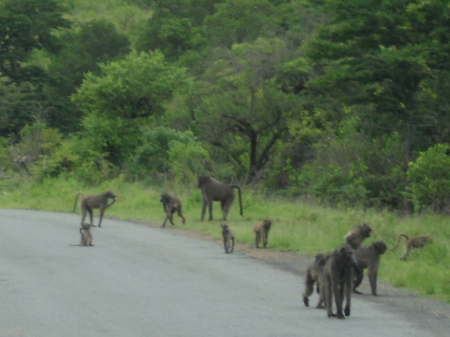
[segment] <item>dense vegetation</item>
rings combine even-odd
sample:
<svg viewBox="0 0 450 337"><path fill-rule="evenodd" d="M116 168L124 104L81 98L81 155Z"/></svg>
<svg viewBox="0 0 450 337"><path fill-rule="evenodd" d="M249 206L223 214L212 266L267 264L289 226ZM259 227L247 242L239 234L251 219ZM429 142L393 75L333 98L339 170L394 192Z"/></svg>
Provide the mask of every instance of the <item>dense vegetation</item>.
<svg viewBox="0 0 450 337"><path fill-rule="evenodd" d="M332 205L354 205L410 211L428 209L438 212L449 212L450 190L450 126L448 92L450 88L449 43L450 8L447 1L383 0L357 0L344 2L335 0L161 0L105 0L96 2L81 0L0 0L0 139L1 177L10 177L19 174L41 180L66 173L92 185L123 174L127 180L152 182L170 179L183 183L189 182L199 173L210 173L218 178L259 185L266 192L317 199Z"/></svg>
<svg viewBox="0 0 450 337"><path fill-rule="evenodd" d="M1 206L67 210L77 189L97 191L108 185L122 197L111 213L122 216L156 220L147 213L149 199L160 212L157 195L161 187L182 193L191 219L198 217L199 193L194 188L197 174L207 173L220 179L246 185L246 218L236 223L239 241L251 242L250 223L263 214L275 219L273 247L314 253L338 244L346 231L360 220L375 224L376 236L392 244L401 230L412 234L430 234L439 238L416 264L400 264L395 257L388 257L381 276L397 286L406 285L449 301L448 255L450 234L446 216L450 211L450 101L448 97L450 86L450 7L447 0L163 0L0 0L0 190ZM345 210L316 209L319 203ZM414 214L400 219L387 211ZM270 199L282 197L283 203Z"/></svg>

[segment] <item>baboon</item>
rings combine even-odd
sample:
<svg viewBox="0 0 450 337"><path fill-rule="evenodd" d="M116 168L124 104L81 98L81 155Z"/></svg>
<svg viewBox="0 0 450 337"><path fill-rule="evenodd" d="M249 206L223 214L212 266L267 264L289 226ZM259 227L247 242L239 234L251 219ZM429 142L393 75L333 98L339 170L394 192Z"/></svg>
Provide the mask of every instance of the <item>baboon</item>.
<svg viewBox="0 0 450 337"><path fill-rule="evenodd" d="M317 304L316 308L324 308L324 290L320 288L323 286L324 280L324 266L326 262L330 255L320 253L316 255L314 262L308 266L306 273L305 280L305 290L303 294L303 301L305 306L309 307L309 296L313 293L314 289L314 284L316 284L316 290L319 295L319 300Z"/></svg>
<svg viewBox="0 0 450 337"><path fill-rule="evenodd" d="M357 294L362 294L355 289L362 283L364 269L368 268L368 274L371 290L373 296L377 296L377 274L379 266L380 260L380 256L385 253L387 248L385 243L382 241L377 241L368 246L362 246L355 250L356 265L355 270L355 274L353 288L353 292Z"/></svg>
<svg viewBox="0 0 450 337"><path fill-rule="evenodd" d="M272 221L268 219L265 219L254 226L255 238L255 247L260 249L259 244L262 237L263 244L263 247L266 248L268 241L268 234L270 230L272 223Z"/></svg>
<svg viewBox="0 0 450 337"><path fill-rule="evenodd" d="M406 261L406 260L409 255L411 249L414 248L422 248L427 244L432 243L433 239L432 237L425 235L410 237L404 234L400 234L398 237L398 240L395 246L391 248L391 251L397 248L400 242L400 240L402 236L406 239L404 242L404 253L400 259L401 260Z"/></svg>
<svg viewBox="0 0 450 337"><path fill-rule="evenodd" d="M349 245L354 249L355 249L359 248L364 240L369 237L372 230L370 226L368 224L364 223L363 224L355 226L351 231L344 236L345 242L345 243Z"/></svg>
<svg viewBox="0 0 450 337"><path fill-rule="evenodd" d="M226 221L227 215L232 204L234 199L234 193L233 189L236 188L238 191L240 210L240 214L242 217L243 213L241 194L241 190L240 186L233 184L228 184L220 182L208 176L202 175L198 177L198 188L201 188L202 192L202 208L201 221L204 221L204 217L206 212L207 205L209 209L209 221L213 220L213 209L212 211L214 201L221 201L221 208L223 212L223 220Z"/></svg>
<svg viewBox="0 0 450 337"><path fill-rule="evenodd" d="M343 320L346 316L350 316L352 286L353 270L356 265L353 249L349 245L345 245L333 252L327 260L324 267L324 285L319 289L324 291L325 304L328 317L336 317ZM337 311L335 315L333 312L333 294ZM344 295L346 300L344 311L343 310Z"/></svg>
<svg viewBox="0 0 450 337"><path fill-rule="evenodd" d="M173 215L176 211L180 218L182 218L182 223L185 224L185 218L182 212L182 205L180 199L175 195L171 195L168 193L162 193L161 195L160 202L161 202L166 215L165 219L162 225L164 228L168 219L172 225L174 225L173 220Z"/></svg>
<svg viewBox="0 0 450 337"><path fill-rule="evenodd" d="M234 249L235 236L233 231L229 228L227 224L223 223L222 225L221 223L222 231L223 243L224 245L225 253L232 253Z"/></svg>
<svg viewBox="0 0 450 337"><path fill-rule="evenodd" d="M116 196L110 191L108 191L102 194L89 196L86 197L82 192L78 192L76 196L73 211L74 213L76 208L77 201L80 194L82 198L80 206L82 212L81 221L82 226L86 217L87 213L89 213L90 221L90 225L94 227L93 222L93 209L100 208L100 213L98 227L101 227L102 218L106 209L114 204ZM112 199L112 203L108 204L108 199Z"/></svg>
<svg viewBox="0 0 450 337"><path fill-rule="evenodd" d="M80 229L81 238L80 245L85 246L93 246L92 241L93 239L91 229L91 225L88 223L84 223Z"/></svg>

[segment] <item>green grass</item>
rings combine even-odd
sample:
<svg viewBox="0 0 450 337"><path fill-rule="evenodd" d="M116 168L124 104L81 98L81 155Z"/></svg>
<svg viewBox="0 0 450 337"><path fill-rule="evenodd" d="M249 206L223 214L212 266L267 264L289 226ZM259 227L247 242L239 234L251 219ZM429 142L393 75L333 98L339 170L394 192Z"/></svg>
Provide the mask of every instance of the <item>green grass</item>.
<svg viewBox="0 0 450 337"><path fill-rule="evenodd" d="M239 208L236 200L229 214L228 224L236 233L237 241L252 245L254 240L252 228L255 223L265 218L272 219L273 225L269 238L269 246L274 249L287 250L313 255L319 252L328 252L342 244L344 235L354 226L363 222L369 223L373 229L372 236L364 244L383 239L389 248L396 243L398 234L403 233L411 236L425 234L433 236L435 241L423 249L414 249L406 262L399 261L402 251L402 245L394 251L388 250L382 258L379 275L379 279L398 287L403 288L450 303L450 217L431 214L401 216L385 211L328 208L289 199L263 197L245 188L243 193L244 217L239 216ZM162 223L164 216L159 199L162 188L146 187L140 184L131 184L118 179L103 184L95 188L83 186L72 179L59 178L44 181L40 184L29 182L16 183L14 187L0 189L0 208L25 208L64 212L72 212L76 192L81 190L87 195L100 193L110 189L117 195L117 203L107 211L107 215L120 218ZM200 222L201 204L200 190L193 188L177 190L170 187L164 190L179 195L183 203L184 213L187 220L185 227L212 234L215 238L220 238L220 220ZM214 209L214 219L221 219L220 205L216 203ZM176 214L174 218L177 227L184 227Z"/></svg>

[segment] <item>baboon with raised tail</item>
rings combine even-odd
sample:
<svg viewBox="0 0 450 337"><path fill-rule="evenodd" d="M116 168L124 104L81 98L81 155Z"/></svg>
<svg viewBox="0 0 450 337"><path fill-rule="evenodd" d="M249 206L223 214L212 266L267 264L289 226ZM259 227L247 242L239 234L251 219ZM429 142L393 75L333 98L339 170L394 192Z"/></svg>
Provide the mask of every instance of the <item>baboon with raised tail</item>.
<svg viewBox="0 0 450 337"><path fill-rule="evenodd" d="M80 204L81 212L82 212L81 219L81 225L82 227L88 212L90 219L90 225L94 227L93 222L93 209L100 209L100 211L98 227L101 227L102 218L106 209L114 204L116 197L110 190L106 192L98 195L85 196L82 192L78 192L76 196L74 205L73 212L75 212L78 198L81 194L82 199ZM108 203L109 199L113 199L111 203Z"/></svg>

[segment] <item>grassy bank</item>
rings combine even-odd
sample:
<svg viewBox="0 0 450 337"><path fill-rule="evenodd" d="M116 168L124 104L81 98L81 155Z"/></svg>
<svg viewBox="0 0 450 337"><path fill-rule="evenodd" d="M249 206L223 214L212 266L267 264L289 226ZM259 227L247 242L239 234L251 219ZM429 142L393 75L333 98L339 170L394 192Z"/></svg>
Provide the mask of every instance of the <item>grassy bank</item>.
<svg viewBox="0 0 450 337"><path fill-rule="evenodd" d="M277 198L265 198L244 188L243 193L244 217L239 216L236 200L229 214L229 224L236 233L237 241L251 245L253 240L252 225L263 218L272 218L273 224L269 239L269 246L276 249L300 252L313 255L319 252L326 252L334 249L343 242L343 236L355 225L366 222L373 227L373 235L365 244L382 239L390 248L395 244L398 234L403 233L411 236L425 234L433 236L435 241L425 248L413 250L407 262L398 261L403 251L401 246L394 251L389 251L382 257L379 278L397 287L404 287L417 293L433 297L450 303L450 217L428 214L400 217L388 212L369 210L324 208L299 201ZM162 222L164 215L159 200L159 196L163 189L147 187L137 184L128 184L119 179L94 188L83 187L74 180L55 179L48 180L41 184L23 183L12 188L4 185L0 191L0 208L25 208L64 212L72 212L76 192L81 190L86 194L97 194L109 189L113 190L118 197L114 206L107 210L107 215L125 219L132 219L150 222ZM213 234L216 238L220 237L220 220L209 222L200 222L201 200L200 191L194 186L180 190L168 187L163 190L177 193L181 198L187 220L186 227ZM217 203L214 208L215 219L221 219L220 207ZM183 226L175 214L176 226Z"/></svg>

